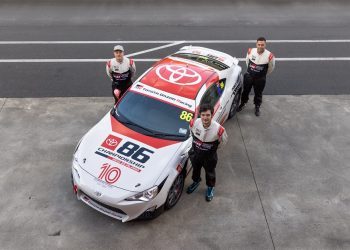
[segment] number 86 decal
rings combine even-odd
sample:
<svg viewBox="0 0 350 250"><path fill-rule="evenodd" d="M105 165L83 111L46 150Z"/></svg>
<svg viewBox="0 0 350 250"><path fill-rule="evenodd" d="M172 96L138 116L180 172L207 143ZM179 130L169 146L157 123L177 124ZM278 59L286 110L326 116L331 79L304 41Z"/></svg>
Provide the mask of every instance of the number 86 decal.
<svg viewBox="0 0 350 250"><path fill-rule="evenodd" d="M130 157L134 160L139 161L137 162L143 163L147 162L149 160L150 156L145 153L153 154L155 152L140 146L134 143L128 141L121 147L117 150L117 152L125 156Z"/></svg>

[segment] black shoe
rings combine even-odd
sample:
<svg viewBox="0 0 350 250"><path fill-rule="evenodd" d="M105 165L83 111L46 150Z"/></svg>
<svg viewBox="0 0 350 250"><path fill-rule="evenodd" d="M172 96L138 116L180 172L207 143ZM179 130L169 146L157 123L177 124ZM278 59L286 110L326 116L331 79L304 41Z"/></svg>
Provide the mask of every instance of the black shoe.
<svg viewBox="0 0 350 250"><path fill-rule="evenodd" d="M256 116L260 116L260 107L259 106L255 106L255 114Z"/></svg>
<svg viewBox="0 0 350 250"><path fill-rule="evenodd" d="M241 103L237 109L237 112L239 112L243 110L243 108L247 105L245 103Z"/></svg>
<svg viewBox="0 0 350 250"><path fill-rule="evenodd" d="M188 193L186 194L190 194L196 190L200 183L201 182L194 182L189 186L188 187L186 192Z"/></svg>

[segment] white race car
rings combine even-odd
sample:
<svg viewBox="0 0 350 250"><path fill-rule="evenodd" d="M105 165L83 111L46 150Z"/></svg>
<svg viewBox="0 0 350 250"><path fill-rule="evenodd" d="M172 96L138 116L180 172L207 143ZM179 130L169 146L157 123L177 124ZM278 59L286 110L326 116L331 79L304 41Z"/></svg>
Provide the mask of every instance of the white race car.
<svg viewBox="0 0 350 250"><path fill-rule="evenodd" d="M239 103L242 90L242 79L241 68L238 64L238 60L225 53L201 47L186 46L174 54L161 60L139 77L111 111L106 114L94 127L83 136L76 148L72 164L72 176L73 188L78 199L100 212L124 222L137 218L150 218L154 217L164 210L172 208L178 201L183 191L185 177L191 169L191 165L188 161L188 152L192 145L189 127L190 120L198 116L198 108L201 103L210 103L214 108L214 119L222 124L228 119L234 116Z"/></svg>

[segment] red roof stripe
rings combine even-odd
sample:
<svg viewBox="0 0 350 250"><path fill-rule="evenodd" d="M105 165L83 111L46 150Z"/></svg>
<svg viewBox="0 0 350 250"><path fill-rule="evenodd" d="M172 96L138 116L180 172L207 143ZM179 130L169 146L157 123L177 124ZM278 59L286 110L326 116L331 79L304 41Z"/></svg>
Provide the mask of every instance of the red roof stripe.
<svg viewBox="0 0 350 250"><path fill-rule="evenodd" d="M203 68L196 65L180 61L175 60L171 58L165 58L154 66L140 81L142 83L147 85L169 93L191 99L195 99L199 90L200 90L204 83L211 81L212 78L218 79L218 75L213 69L209 68Z"/></svg>

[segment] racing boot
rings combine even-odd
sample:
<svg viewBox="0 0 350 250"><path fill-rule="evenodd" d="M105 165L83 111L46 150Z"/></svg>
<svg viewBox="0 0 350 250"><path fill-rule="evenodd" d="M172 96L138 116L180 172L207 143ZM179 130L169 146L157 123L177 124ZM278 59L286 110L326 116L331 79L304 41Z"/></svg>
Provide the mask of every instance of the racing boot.
<svg viewBox="0 0 350 250"><path fill-rule="evenodd" d="M260 116L260 106L255 106L255 114L257 117Z"/></svg>
<svg viewBox="0 0 350 250"><path fill-rule="evenodd" d="M237 111L238 112L239 112L243 110L243 109L246 105L246 103L242 103L238 106Z"/></svg>
<svg viewBox="0 0 350 250"><path fill-rule="evenodd" d="M213 198L214 196L214 187L208 187L206 193L206 201L210 202Z"/></svg>
<svg viewBox="0 0 350 250"><path fill-rule="evenodd" d="M201 182L194 182L189 186L188 187L186 192L188 193L186 194L190 194L196 190L200 183Z"/></svg>

